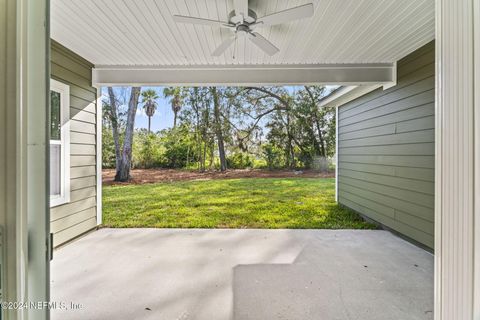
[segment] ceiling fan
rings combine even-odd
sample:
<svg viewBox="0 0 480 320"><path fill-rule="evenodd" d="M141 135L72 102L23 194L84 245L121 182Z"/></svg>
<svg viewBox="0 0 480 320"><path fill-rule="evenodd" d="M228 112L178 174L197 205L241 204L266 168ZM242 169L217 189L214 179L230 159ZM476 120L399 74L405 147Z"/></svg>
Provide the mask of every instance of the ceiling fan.
<svg viewBox="0 0 480 320"><path fill-rule="evenodd" d="M173 16L174 21L178 23L182 23L213 26L230 29L234 32L231 36L220 44L212 53L213 56L219 56L225 52L231 45L235 43L238 37L246 37L255 45L267 54L271 56L279 52L278 48L259 33L254 31L255 28L276 25L313 16L314 10L313 4L311 3L291 8L281 11L259 18L254 11L248 8L248 0L233 0L234 10L229 14L227 22L207 19L196 17L177 15Z"/></svg>

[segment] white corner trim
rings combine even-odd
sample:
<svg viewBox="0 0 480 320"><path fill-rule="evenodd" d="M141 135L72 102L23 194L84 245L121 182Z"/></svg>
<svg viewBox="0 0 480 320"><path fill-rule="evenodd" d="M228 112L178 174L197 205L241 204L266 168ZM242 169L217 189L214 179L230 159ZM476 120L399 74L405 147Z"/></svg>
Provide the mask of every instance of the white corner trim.
<svg viewBox="0 0 480 320"><path fill-rule="evenodd" d="M325 64L303 65L299 64L289 65L255 65L211 66L171 66L167 67L149 66L96 66L92 71L92 80L93 86L162 86L166 85L189 86L246 86L269 85L312 85L327 84L350 85L369 85L391 83L394 79L394 64L387 63L379 64Z"/></svg>
<svg viewBox="0 0 480 320"><path fill-rule="evenodd" d="M336 123L335 140L336 144L335 146L336 150L335 155L335 200L338 204L338 172L339 158L338 149L339 151L338 126L339 122L338 120L339 112L339 108L336 108L336 119L335 117Z"/></svg>
<svg viewBox="0 0 480 320"><path fill-rule="evenodd" d="M96 207L97 225L102 224L103 217L102 212L102 111L102 98L101 87L97 87L96 112L96 179Z"/></svg>
<svg viewBox="0 0 480 320"><path fill-rule="evenodd" d="M473 1L473 7L474 39L474 82L475 86L474 91L474 120L475 162L474 166L475 170L475 180L474 191L475 189L474 204L474 234L475 238L474 249L474 312L473 319L480 319L480 37L480 1Z"/></svg>
<svg viewBox="0 0 480 320"><path fill-rule="evenodd" d="M434 174L435 176L434 197L434 249L435 253L434 258L434 320L443 320L442 310L442 305L443 299L442 295L443 287L443 271L442 267L443 251L442 243L443 235L441 207L442 205L441 197L442 189L442 160L441 156L442 152L441 134L442 117L439 115L442 111L439 101L440 95L440 91L444 89L438 73L441 71L439 50L442 44L442 38L437 38L435 41L435 82L436 89L435 100L435 168ZM442 7L440 1L435 1L435 28L436 38L442 31L441 15Z"/></svg>

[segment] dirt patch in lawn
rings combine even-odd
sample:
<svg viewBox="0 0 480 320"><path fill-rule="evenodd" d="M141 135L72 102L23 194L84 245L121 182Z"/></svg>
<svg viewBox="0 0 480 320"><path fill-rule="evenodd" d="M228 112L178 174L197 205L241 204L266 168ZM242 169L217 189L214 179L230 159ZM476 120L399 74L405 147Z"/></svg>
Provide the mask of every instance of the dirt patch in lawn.
<svg viewBox="0 0 480 320"><path fill-rule="evenodd" d="M174 181L197 180L227 179L238 178L287 178L291 177L302 178L330 178L336 175L333 173L325 173L309 170L300 170L296 171L290 170L276 170L272 171L268 170L253 169L229 170L227 172L211 171L201 172L195 171L168 169L137 169L131 170L132 181L125 183L114 182L115 169L103 169L103 185L124 184L143 184L159 182L169 182Z"/></svg>

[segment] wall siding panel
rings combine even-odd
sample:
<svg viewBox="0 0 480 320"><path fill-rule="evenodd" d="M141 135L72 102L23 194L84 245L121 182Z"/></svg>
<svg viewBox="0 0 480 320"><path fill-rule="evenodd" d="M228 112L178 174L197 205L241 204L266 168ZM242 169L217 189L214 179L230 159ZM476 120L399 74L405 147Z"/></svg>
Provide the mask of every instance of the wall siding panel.
<svg viewBox="0 0 480 320"><path fill-rule="evenodd" d="M401 111L391 114L383 116L374 117L370 119L352 124L339 127L339 133L341 134L346 132L350 132L358 130L362 130L367 128L371 128L388 124L396 123L430 116L434 115L434 102L428 104L419 106L415 106L410 109Z"/></svg>
<svg viewBox="0 0 480 320"><path fill-rule="evenodd" d="M97 227L97 220L94 216L84 221L74 225L69 228L60 231L54 234L53 242L54 248L80 235L93 229Z"/></svg>
<svg viewBox="0 0 480 320"><path fill-rule="evenodd" d="M71 191L72 191L92 186L96 186L96 177L94 176L88 176L90 177L85 177L73 179L71 179L71 187L70 185Z"/></svg>
<svg viewBox="0 0 480 320"><path fill-rule="evenodd" d="M94 156L80 156L76 155L78 156L71 156L71 159L70 164L72 168L75 167L92 165L96 165L96 157Z"/></svg>
<svg viewBox="0 0 480 320"><path fill-rule="evenodd" d="M71 121L70 146L71 151L70 160L70 198L70 202L50 209L51 231L54 235L54 246L60 245L96 227L96 165L95 161L96 151L96 89L91 86L91 74L92 64L52 40L51 55L51 68L52 78L70 86L70 117Z"/></svg>
<svg viewBox="0 0 480 320"><path fill-rule="evenodd" d="M73 119L70 122L71 130L72 132L76 132L92 134L96 134L95 127L95 125L93 124L80 121Z"/></svg>
<svg viewBox="0 0 480 320"><path fill-rule="evenodd" d="M435 56L434 43L431 42L398 62L398 84L387 90L378 89L339 107L338 132L338 200L340 204L349 207L367 217L432 249L434 245L434 192L435 116L434 103L435 99L434 64Z"/></svg>

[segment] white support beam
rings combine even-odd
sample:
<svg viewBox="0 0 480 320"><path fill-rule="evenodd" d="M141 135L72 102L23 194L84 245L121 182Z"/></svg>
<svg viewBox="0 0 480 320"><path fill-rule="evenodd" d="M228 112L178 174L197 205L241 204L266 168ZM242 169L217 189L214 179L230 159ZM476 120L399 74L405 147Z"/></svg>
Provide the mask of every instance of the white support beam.
<svg viewBox="0 0 480 320"><path fill-rule="evenodd" d="M103 221L102 196L102 167L103 163L102 158L102 125L103 127L102 119L103 115L102 100L102 91L101 87L97 87L96 106L96 205L97 225L101 225Z"/></svg>
<svg viewBox="0 0 480 320"><path fill-rule="evenodd" d="M49 145L47 141L50 88L49 82L50 76L50 52L49 21L49 0L17 0L17 17L21 17L17 26L19 34L17 41L21 41L22 45L17 48L18 60L17 70L21 70L18 75L17 91L19 95L19 103L17 109L17 121L18 129L16 137L19 150L17 150L17 165L18 193L17 200L20 206L18 213L22 215L23 210L26 214L28 232L21 234L28 238L27 274L21 275L28 284L24 301L49 301L50 295L50 260L49 249L50 245L49 182L47 174L49 157L48 153ZM26 319L45 320L50 319L50 310L32 308L25 310Z"/></svg>
<svg viewBox="0 0 480 320"><path fill-rule="evenodd" d="M436 136L435 245L435 320L467 320L480 319L480 202L480 94L480 58L479 54L480 44L480 12L478 0L436 0L436 87L437 91L436 104Z"/></svg>
<svg viewBox="0 0 480 320"><path fill-rule="evenodd" d="M395 81L395 64L333 64L329 65L264 65L260 66L252 65L230 66L198 66L188 67L180 66L176 67L128 66L97 66L92 70L93 86L175 86L249 86L272 85L308 85L323 84L356 85L388 84Z"/></svg>
<svg viewBox="0 0 480 320"><path fill-rule="evenodd" d="M394 63L393 72L392 81L389 83L383 85L383 90L386 90L393 87L397 85L397 73L398 71L397 66L397 62Z"/></svg>

